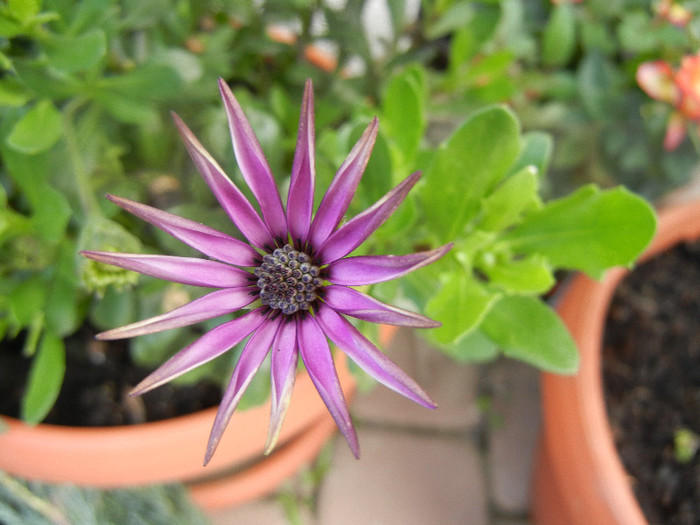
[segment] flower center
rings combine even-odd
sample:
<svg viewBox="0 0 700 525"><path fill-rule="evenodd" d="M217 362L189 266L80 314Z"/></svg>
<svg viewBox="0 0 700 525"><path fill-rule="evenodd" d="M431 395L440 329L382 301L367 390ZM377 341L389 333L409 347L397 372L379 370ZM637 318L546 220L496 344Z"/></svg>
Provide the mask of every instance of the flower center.
<svg viewBox="0 0 700 525"><path fill-rule="evenodd" d="M303 252L295 250L292 245L288 244L281 248L275 249L273 253L264 256L262 264L253 271L258 278L257 284L260 289L260 298L263 304L273 309L281 310L283 314L291 315L300 310L308 310L310 306L317 298L317 290L321 283L319 268L313 264L310 256Z"/></svg>

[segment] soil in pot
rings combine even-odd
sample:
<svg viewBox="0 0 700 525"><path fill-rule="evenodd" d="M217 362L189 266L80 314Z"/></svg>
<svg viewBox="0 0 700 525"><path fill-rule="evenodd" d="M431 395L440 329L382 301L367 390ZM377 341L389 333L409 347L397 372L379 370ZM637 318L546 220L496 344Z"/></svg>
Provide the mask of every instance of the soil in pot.
<svg viewBox="0 0 700 525"><path fill-rule="evenodd" d="M690 449L690 457L684 457L675 442L679 432L690 432L691 436L700 436L700 241L678 246L640 265L622 281L616 292L609 311L604 338L603 369L606 403L617 447L641 507L650 524L688 525L700 523L700 451Z"/></svg>
<svg viewBox="0 0 700 525"><path fill-rule="evenodd" d="M43 422L52 424L72 426L111 426L156 421L191 413L217 405L221 398L220 388L216 383L203 381L192 385L176 385L168 384L138 397L128 397L128 392L152 370L135 365L130 357L126 341L101 342L94 339L95 331L85 327L66 341L66 375L56 404ZM22 355L23 339L19 337L11 341L0 341L0 414L19 418L21 398L25 388L30 361Z"/></svg>

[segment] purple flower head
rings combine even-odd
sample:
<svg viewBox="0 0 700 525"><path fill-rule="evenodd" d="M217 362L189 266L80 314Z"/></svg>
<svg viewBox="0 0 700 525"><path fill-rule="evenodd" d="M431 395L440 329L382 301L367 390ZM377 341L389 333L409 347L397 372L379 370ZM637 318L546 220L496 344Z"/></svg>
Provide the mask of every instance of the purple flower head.
<svg viewBox="0 0 700 525"><path fill-rule="evenodd" d="M249 336L226 389L211 432L204 462L209 462L243 393L271 349L271 382L272 412L265 452L271 451L279 434L294 383L299 354L320 395L355 456L359 457L358 441L338 379L327 338L377 381L426 407L436 407L428 395L347 320L345 315L376 323L425 328L436 327L440 324L420 315L385 304L351 288L391 280L433 262L445 254L452 245L404 256L376 255L347 257L392 214L421 176L418 172L411 175L368 209L340 226L367 163L379 128L375 117L338 171L314 215L315 155L313 92L310 80L306 82L286 210L266 159L245 115L225 81L218 81L227 114L235 155L243 176L259 205L260 215L177 115L173 117L193 162L232 221L247 240L248 244L204 225L112 194L107 197L125 210L159 228L204 254L209 259L92 251L81 252L91 259L173 282L218 289L167 313L99 334L102 340L126 338L184 326L249 307L248 312L211 330L172 357L135 387L131 394L143 394L219 356Z"/></svg>

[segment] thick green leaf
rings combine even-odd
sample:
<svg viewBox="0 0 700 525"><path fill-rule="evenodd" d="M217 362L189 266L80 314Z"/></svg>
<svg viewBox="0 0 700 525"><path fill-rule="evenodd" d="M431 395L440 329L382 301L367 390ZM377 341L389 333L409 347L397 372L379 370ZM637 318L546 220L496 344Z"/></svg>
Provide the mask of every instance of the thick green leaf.
<svg viewBox="0 0 700 525"><path fill-rule="evenodd" d="M37 275L29 278L17 286L9 295L9 300L10 310L15 321L19 326L24 327L30 325L34 318L43 311L47 296L47 291L46 283Z"/></svg>
<svg viewBox="0 0 700 525"><path fill-rule="evenodd" d="M560 318L551 308L535 297L514 295L501 298L489 311L480 327L487 336L500 346L506 355L521 360L546 371L564 374L574 373L578 367L579 358L576 344Z"/></svg>
<svg viewBox="0 0 700 525"><path fill-rule="evenodd" d="M424 81L419 69L411 68L392 78L384 91L382 104L383 116L381 121L387 136L391 138L395 144L404 163L408 163L414 158L423 135L426 124L424 106L423 85Z"/></svg>
<svg viewBox="0 0 700 525"><path fill-rule="evenodd" d="M554 268L564 268L580 270L595 278L600 278L605 269L618 265L630 265L650 242L655 232L656 221L653 209L645 200L621 187L603 191L593 185L587 185L568 196L549 202L542 208L530 214L513 230L505 235L502 239L510 243L513 252L527 255L540 254L546 257Z"/></svg>
<svg viewBox="0 0 700 525"><path fill-rule="evenodd" d="M61 115L50 100L40 100L15 125L6 142L17 151L27 154L36 154L47 150L57 142L62 134L62 122Z"/></svg>
<svg viewBox="0 0 700 525"><path fill-rule="evenodd" d="M539 205L538 191L539 187L539 179L536 171L533 166L527 166L517 173L509 177L490 194L483 201L481 217L479 223L479 228L488 231L497 232L514 225L525 211Z"/></svg>
<svg viewBox="0 0 700 525"><path fill-rule="evenodd" d="M58 259L54 269L55 273L51 282L45 307L46 321L48 328L55 334L61 337L65 337L77 330L83 319L79 297L79 283L76 266L76 250L75 243L67 240L61 243Z"/></svg>
<svg viewBox="0 0 700 525"><path fill-rule="evenodd" d="M84 34L77 36L64 36L52 35L42 42L42 46L52 67L61 71L70 72L85 71L96 65L107 55L107 37L102 29L94 29Z"/></svg>
<svg viewBox="0 0 700 525"><path fill-rule="evenodd" d="M100 82L100 87L111 93L117 93L126 98L141 100L162 100L177 95L181 90L184 84L180 76L171 66L156 64L152 65L148 64L140 67L123 74L103 78Z"/></svg>
<svg viewBox="0 0 700 525"><path fill-rule="evenodd" d="M538 255L533 255L522 258L505 258L497 257L493 264L479 265L479 269L487 275L492 285L507 292L522 294L539 294L547 292L553 285L555 281L548 260Z"/></svg>
<svg viewBox="0 0 700 525"><path fill-rule="evenodd" d="M433 331L426 332L425 334L430 340L435 342L441 351L458 361L467 362L482 362L491 360L497 356L499 351L498 346L479 329L474 329L466 336L453 343L441 345L437 342L433 336Z"/></svg>
<svg viewBox="0 0 700 525"><path fill-rule="evenodd" d="M499 183L519 154L521 145L519 124L515 116L505 107L495 106L478 112L470 118L439 148L433 161L426 170L421 195L426 211L426 220L443 243L455 240L478 212L483 198Z"/></svg>
<svg viewBox="0 0 700 525"><path fill-rule="evenodd" d="M576 14L573 5L565 2L554 7L550 18L544 30L542 45L542 54L543 62L547 65L564 65L569 61L575 49L576 37Z"/></svg>
<svg viewBox="0 0 700 525"><path fill-rule="evenodd" d="M442 323L441 327L434 329L430 335L441 344L448 344L458 341L469 334L473 329L477 327L489 310L497 300L500 295L487 289L475 280L460 267L454 272L444 275L439 289L426 306L426 314Z"/></svg>
<svg viewBox="0 0 700 525"><path fill-rule="evenodd" d="M523 134L523 147L519 157L510 170L510 173L515 173L528 166L534 166L537 170L537 176L543 177L547 172L553 149L553 141L551 135L544 132L533 131Z"/></svg>
<svg viewBox="0 0 700 525"><path fill-rule="evenodd" d="M22 419L30 423L39 423L52 408L60 391L65 371L65 348L62 339L47 330L43 336L37 353L33 360L28 379L28 385L22 400L21 413Z"/></svg>
<svg viewBox="0 0 700 525"><path fill-rule="evenodd" d="M34 211L31 220L32 224L42 238L50 242L57 242L62 238L68 223L72 215L72 210L66 198L62 193L45 184L42 191L37 193L36 203L33 203Z"/></svg>

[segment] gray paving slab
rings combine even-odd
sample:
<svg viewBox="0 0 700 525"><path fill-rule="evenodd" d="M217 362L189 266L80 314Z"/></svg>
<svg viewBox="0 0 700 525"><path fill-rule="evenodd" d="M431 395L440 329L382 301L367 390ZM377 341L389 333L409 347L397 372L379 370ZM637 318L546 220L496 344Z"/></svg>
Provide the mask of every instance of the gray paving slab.
<svg viewBox="0 0 700 525"><path fill-rule="evenodd" d="M325 525L460 525L487 525L487 496L479 453L469 439L369 428L358 428L363 458L357 461L342 443L338 442L334 453L333 466L323 483L320 491L317 510L318 523Z"/></svg>

